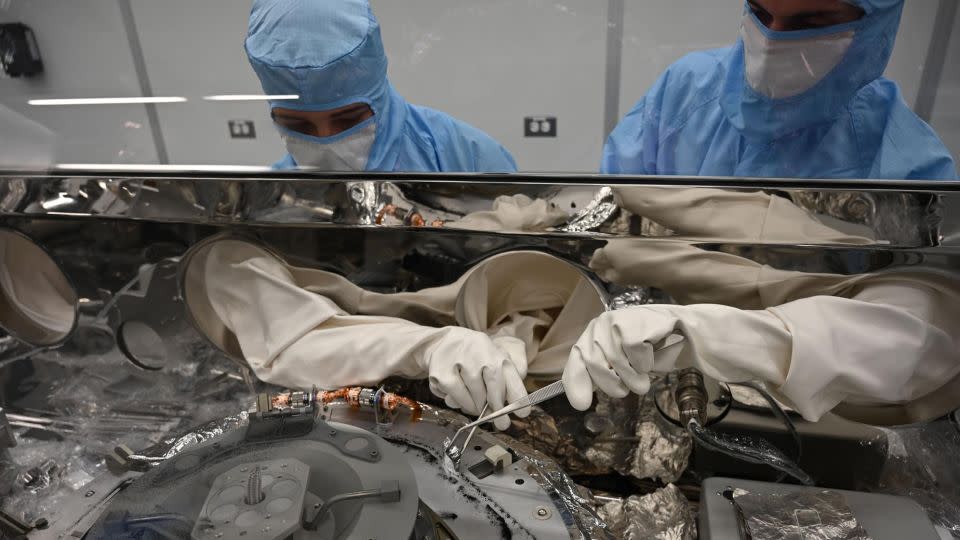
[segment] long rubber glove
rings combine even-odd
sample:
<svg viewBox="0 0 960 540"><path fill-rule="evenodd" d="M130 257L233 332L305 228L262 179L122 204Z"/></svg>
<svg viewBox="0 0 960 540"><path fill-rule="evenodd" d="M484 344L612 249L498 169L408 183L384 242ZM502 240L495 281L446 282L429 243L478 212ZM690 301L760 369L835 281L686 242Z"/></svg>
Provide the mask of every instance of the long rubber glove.
<svg viewBox="0 0 960 540"><path fill-rule="evenodd" d="M257 256L224 250L211 253L205 270L208 295L215 312L236 336L246 360L260 380L293 388L310 388L313 384L325 389L375 383L393 375L415 378L429 377L431 390L450 405L477 415L487 402L493 411L527 394L522 381L527 368L523 342L509 337L490 338L484 333L456 327L432 328L391 317L349 316L328 298L300 289L282 263L269 256ZM495 424L500 430L509 427L509 419L505 417Z"/></svg>
<svg viewBox="0 0 960 540"><path fill-rule="evenodd" d="M720 305L649 305L606 313L592 322L573 348L563 378L570 403L580 411L590 407L594 387L613 397L622 397L629 391L644 393L649 389L649 373L694 366L711 378L729 382L759 380L769 383L780 397L812 422L843 401L883 404L904 403L935 391L960 373L960 342L957 333L944 330L954 309L945 304L941 292L917 283L876 285L865 290L855 299L820 296L803 299L765 310L743 310ZM652 348L675 332L687 337L684 344L655 355Z"/></svg>

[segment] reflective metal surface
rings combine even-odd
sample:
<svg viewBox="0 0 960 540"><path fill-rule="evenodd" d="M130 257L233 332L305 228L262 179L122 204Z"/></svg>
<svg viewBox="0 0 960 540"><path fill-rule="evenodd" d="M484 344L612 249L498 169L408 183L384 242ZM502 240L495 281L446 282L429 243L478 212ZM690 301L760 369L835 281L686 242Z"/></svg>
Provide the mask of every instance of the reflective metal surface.
<svg viewBox="0 0 960 540"><path fill-rule="evenodd" d="M364 292L411 293L455 283L481 262L506 252L529 251L547 254L586 275L606 310L654 303L714 303L759 310L761 302L786 302L817 295L841 294L876 281L892 283L932 279L945 294L960 289L960 185L951 183L844 182L662 178L531 177L415 177L407 175L327 175L146 173L39 172L0 175L0 226L24 235L52 256L76 292L78 317L72 331L46 355L71 361L79 372L86 361L125 357L141 382L160 376L179 380L222 351L235 362L218 364L219 374L204 374L213 389L226 380L242 390L259 386L231 343L200 327L185 302L184 269L205 244L225 237L249 239L293 266L325 270ZM671 438L652 400L633 400L627 412L615 401L603 401L581 421L582 434L567 438L552 418L537 415L520 424L549 439L568 472L590 476L617 471L627 477L681 481L692 443L682 432ZM952 409L956 381L946 381L945 394L917 408L899 402L868 410L853 402L835 410L850 418L880 423L901 423ZM21 370L44 370L30 358L37 350L10 340L0 345L0 407L13 400ZM436 326L457 324L454 294L448 312L409 310L413 321ZM68 408L40 416L46 429L66 427ZM150 442L165 441L161 456L190 442L152 432ZM104 431L114 426L84 418L84 424ZM145 444L130 447L146 462L158 456L140 453ZM752 279L762 273L765 288L758 293ZM220 410L192 422L224 416L233 411ZM634 419L615 426L622 412ZM952 506L954 496L935 498ZM853 464L857 455L836 456Z"/></svg>
<svg viewBox="0 0 960 540"><path fill-rule="evenodd" d="M250 175L166 170L151 172L119 170L105 175L96 171L0 172L0 209L4 214L92 216L201 223L290 224L303 223L395 227L461 227L461 221L472 214L493 211L494 217L479 227L469 222L463 227L490 232L564 232L571 234L599 231L620 236L635 236L641 227L620 231L610 223L619 213L644 211L643 217L655 222L669 210L694 210L709 196L715 210L736 210L748 203L767 202L771 196L810 212L810 217L844 233L833 237L809 237L800 229L764 238L761 224L745 222L740 229L717 229L692 211L683 228L654 231L647 225L644 236L679 236L699 239L750 240L845 245L879 244L889 247L930 247L952 239L960 228L960 219L950 210L958 205L956 182L858 181L699 178L484 175L479 183L470 175L427 175L368 173L287 174L253 169ZM495 213L496 201L546 201L547 207L514 205ZM512 214L524 214L522 222L510 219Z"/></svg>

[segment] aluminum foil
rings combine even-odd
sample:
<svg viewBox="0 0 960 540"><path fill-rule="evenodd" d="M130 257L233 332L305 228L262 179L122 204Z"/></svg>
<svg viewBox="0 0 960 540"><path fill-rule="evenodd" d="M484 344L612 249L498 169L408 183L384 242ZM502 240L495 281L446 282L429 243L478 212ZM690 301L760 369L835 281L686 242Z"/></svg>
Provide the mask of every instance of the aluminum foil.
<svg viewBox="0 0 960 540"><path fill-rule="evenodd" d="M248 413L244 411L238 414L211 421L182 434L168 438L145 450L140 454L132 455L129 459L146 461L152 463L158 463L175 456L182 452L186 448L203 443L209 440L220 437L227 432L234 430L247 424L248 420Z"/></svg>
<svg viewBox="0 0 960 540"><path fill-rule="evenodd" d="M607 522L594 508L587 492L574 483L568 474L563 471L555 461L550 461L531 448L525 448L526 444L514 442L509 442L515 451L519 450L525 456L528 466L527 472L545 489L551 494L551 498L562 500L562 506L571 513L575 523L568 524L568 528L572 527L578 529L585 539L613 539L618 537L613 534Z"/></svg>
<svg viewBox="0 0 960 540"><path fill-rule="evenodd" d="M613 190L609 187L603 187L596 194L593 200L580 211L569 219L567 223L557 229L564 232L590 232L598 229L618 213L619 209Z"/></svg>
<svg viewBox="0 0 960 540"><path fill-rule="evenodd" d="M552 416L539 407L534 407L527 418L512 418L512 424L508 433L516 440L557 461L569 475L599 475L610 471L609 467L595 464L584 451L585 437L582 418L568 418Z"/></svg>
<svg viewBox="0 0 960 540"><path fill-rule="evenodd" d="M360 225L371 225L375 224L380 204L380 195L378 187L376 183L367 181L351 182L347 183L348 195L352 206L357 215L357 220Z"/></svg>
<svg viewBox="0 0 960 540"><path fill-rule="evenodd" d="M733 495L735 505L739 513L742 525L752 540L872 540L857 520L842 494L832 491L805 491L786 494L753 494L743 490L736 490Z"/></svg>
<svg viewBox="0 0 960 540"><path fill-rule="evenodd" d="M657 408L652 394L641 396L630 396L624 399L614 399L598 394L598 402L594 413L596 417L588 416L588 421L600 425L599 417L608 419L603 429L585 451L587 459L598 468L610 468L624 475L640 479L652 479L664 483L676 482L687 467L693 444L689 434L663 418Z"/></svg>
<svg viewBox="0 0 960 540"><path fill-rule="evenodd" d="M670 484L666 487L644 496L632 496L625 500L609 502L599 509L599 514L606 522L615 536L625 540L693 540L697 538L696 516L689 503L676 486Z"/></svg>
<svg viewBox="0 0 960 540"><path fill-rule="evenodd" d="M651 289L642 287L632 287L628 290L615 296L611 301L611 310L617 310L651 303Z"/></svg>
<svg viewBox="0 0 960 540"><path fill-rule="evenodd" d="M950 419L941 419L932 422L883 430L887 435L888 455L879 479L874 483L865 483L860 489L910 497L924 508L934 525L945 530L955 538L960 539L960 469L956 465L956 457L960 452L960 432L956 422Z"/></svg>
<svg viewBox="0 0 960 540"><path fill-rule="evenodd" d="M665 483L677 481L688 465L693 445L692 439L687 431L683 430L664 419L655 406L653 396L648 394L642 400L640 419L635 431L639 441L632 451L626 473L637 478L651 478Z"/></svg>

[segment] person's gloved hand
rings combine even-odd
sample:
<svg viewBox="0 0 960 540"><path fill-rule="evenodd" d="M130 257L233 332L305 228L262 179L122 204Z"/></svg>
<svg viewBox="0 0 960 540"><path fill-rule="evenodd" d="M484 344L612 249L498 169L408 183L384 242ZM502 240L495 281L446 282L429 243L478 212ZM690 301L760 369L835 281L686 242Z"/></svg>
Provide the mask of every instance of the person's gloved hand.
<svg viewBox="0 0 960 540"><path fill-rule="evenodd" d="M790 335L781 321L771 313L763 311L746 311L719 305L703 304L690 306L662 305L639 306L605 313L590 323L572 349L562 377L568 399L574 408L584 411L591 406L594 387L613 398L623 398L630 392L644 394L650 389L650 372L667 373L678 368L695 367L711 378L722 381L764 380L777 385L783 384L790 361ZM675 334L685 337L683 343L671 346L678 338Z"/></svg>
<svg viewBox="0 0 960 540"><path fill-rule="evenodd" d="M588 409L592 403L594 387L613 398L624 398L630 391L642 395L649 391L651 380L649 375L657 364L674 365L683 345L677 345L659 352L654 352L674 331L673 318L654 312L637 312L632 309L603 313L590 323L572 349L562 377L566 394L572 406L581 411Z"/></svg>
<svg viewBox="0 0 960 540"><path fill-rule="evenodd" d="M428 375L430 388L433 393L444 400L447 406L478 416L485 404L489 404L488 413L499 409L509 403L528 395L523 383L527 367L524 344L520 340L506 336L492 338L480 332L458 327L443 328L443 335L434 341L419 362ZM511 422L507 415L494 420L495 427L500 430L506 430ZM529 414L529 409L517 411L518 416L523 417Z"/></svg>

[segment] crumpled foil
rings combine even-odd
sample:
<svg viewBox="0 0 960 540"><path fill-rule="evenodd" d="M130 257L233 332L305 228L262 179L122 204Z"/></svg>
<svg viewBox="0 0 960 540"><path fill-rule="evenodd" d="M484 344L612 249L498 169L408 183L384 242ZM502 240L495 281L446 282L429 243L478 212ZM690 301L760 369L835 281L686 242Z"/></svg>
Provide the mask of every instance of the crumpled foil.
<svg viewBox="0 0 960 540"><path fill-rule="evenodd" d="M612 535L609 525L594 508L592 501L588 499L589 493L573 482L569 475L554 462L549 461L541 456L533 449L526 449L524 444L513 442L512 447L516 450L521 451L525 456L528 467L527 472L533 478L546 490L550 493L552 487L551 498L558 498L572 515L574 522L572 526L580 532L584 538L595 539L612 539L617 537Z"/></svg>
<svg viewBox="0 0 960 540"><path fill-rule="evenodd" d="M594 232L616 215L619 210L613 190L609 187L603 187L596 194L593 200L580 211L569 219L567 223L556 229L566 232Z"/></svg>
<svg viewBox="0 0 960 540"><path fill-rule="evenodd" d="M192 429L188 432L167 438L138 454L129 457L134 460L139 459L153 463L159 463L177 455L185 449L222 436L226 433L248 424L248 413L245 411L240 413L211 421Z"/></svg>
<svg viewBox="0 0 960 540"><path fill-rule="evenodd" d="M696 516L689 503L675 485L671 484L645 496L632 496L625 500L608 502L597 512L605 521L616 538L627 540L693 540L697 538Z"/></svg>
<svg viewBox="0 0 960 540"><path fill-rule="evenodd" d="M953 419L941 419L931 422L882 430L887 434L888 456L877 482L857 487L866 490L908 496L923 507L934 524L950 533L955 538L960 539L960 469L956 465L956 457L960 452L960 430Z"/></svg>
<svg viewBox="0 0 960 540"><path fill-rule="evenodd" d="M629 396L624 399L614 399L598 394L598 401L594 415L610 419L603 431L595 438L595 442L584 451L587 459L599 468L610 468L624 475L642 479L652 479L664 483L676 482L687 467L693 443L689 433L667 421L657 409L653 395L649 393L643 396Z"/></svg>
<svg viewBox="0 0 960 540"><path fill-rule="evenodd" d="M782 494L755 494L742 490L735 490L733 496L742 524L752 540L872 540L857 520L842 494L832 491L805 491Z"/></svg>
<svg viewBox="0 0 960 540"><path fill-rule="evenodd" d="M693 442L689 433L666 420L656 407L653 395L649 393L641 398L639 420L636 426L636 435L639 439L638 443L632 448L628 468L623 473L638 478L652 478L664 483L677 481L687 467L693 446Z"/></svg>
<svg viewBox="0 0 960 540"><path fill-rule="evenodd" d="M617 295L611 300L610 305L611 310L618 310L636 306L646 305L652 302L651 289L643 287L631 287L626 291Z"/></svg>
<svg viewBox="0 0 960 540"><path fill-rule="evenodd" d="M346 185L350 202L356 214L357 224L364 225L372 225L376 223L376 219L379 207L380 193L379 187L376 182L366 181L348 182Z"/></svg>
<svg viewBox="0 0 960 540"><path fill-rule="evenodd" d="M525 418L513 417L509 435L515 439L556 460L569 475L597 475L609 472L609 467L593 463L583 450L585 444L582 419L554 417L538 407L533 407L529 416Z"/></svg>

